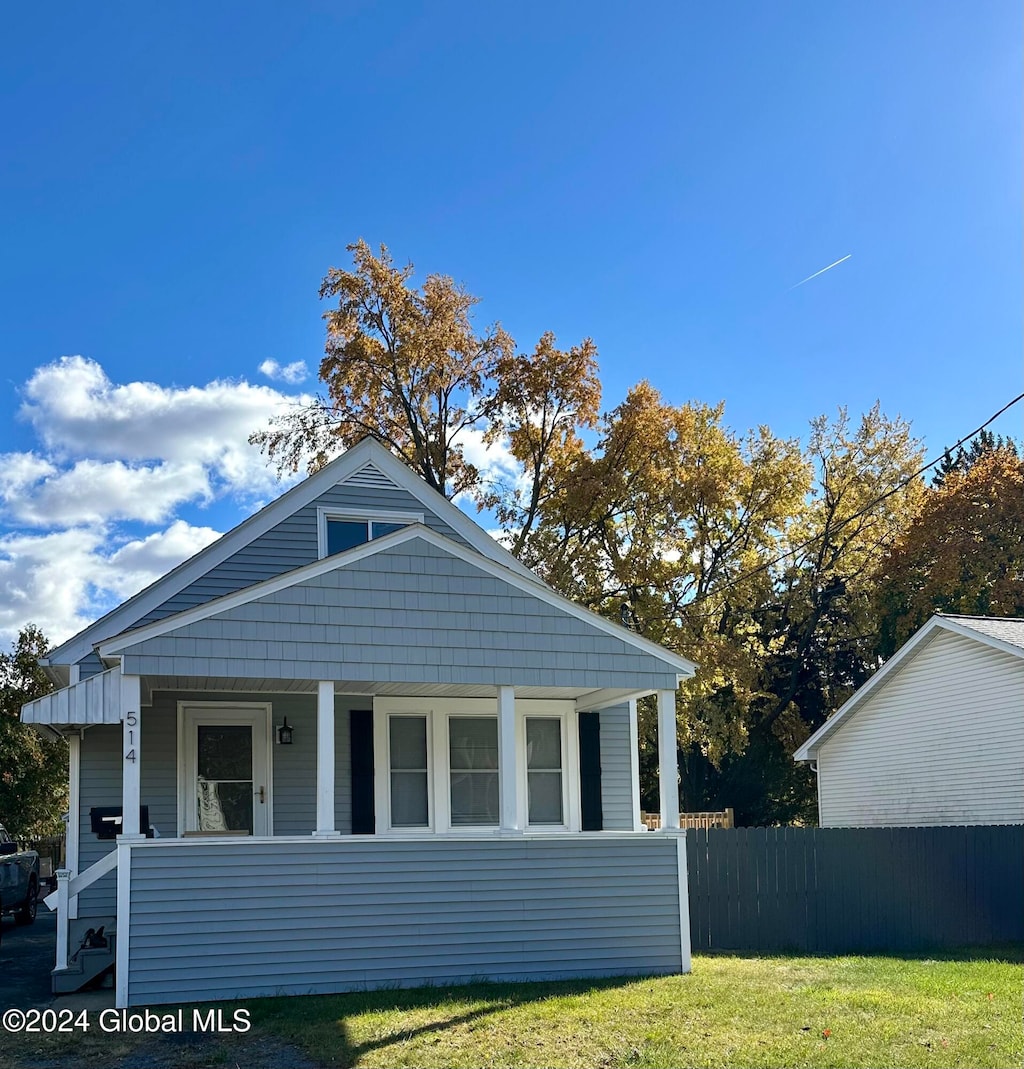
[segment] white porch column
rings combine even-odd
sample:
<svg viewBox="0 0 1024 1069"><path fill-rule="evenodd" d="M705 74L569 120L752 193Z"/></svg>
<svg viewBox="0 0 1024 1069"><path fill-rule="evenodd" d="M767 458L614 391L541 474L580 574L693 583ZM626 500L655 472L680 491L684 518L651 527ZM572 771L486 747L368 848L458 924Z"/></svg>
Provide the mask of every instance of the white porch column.
<svg viewBox="0 0 1024 1069"><path fill-rule="evenodd" d="M516 756L515 705L514 686L499 686L498 691L498 751L500 802L500 827L503 832L520 832L517 765Z"/></svg>
<svg viewBox="0 0 1024 1069"><path fill-rule="evenodd" d="M313 836L330 838L341 836L336 828L335 813L335 694L333 681L319 681L317 704L317 754L316 829Z"/></svg>
<svg viewBox="0 0 1024 1069"><path fill-rule="evenodd" d="M69 881L72 873L66 868L56 870L57 886L57 915L55 969L66 969L68 965L69 933Z"/></svg>
<svg viewBox="0 0 1024 1069"><path fill-rule="evenodd" d="M121 712L123 732L122 751L122 821L121 836L126 837L138 837L148 829L140 829L139 822L141 798L141 733L140 716L141 698L140 677L136 675L122 675L121 680Z"/></svg>
<svg viewBox="0 0 1024 1069"><path fill-rule="evenodd" d="M80 818L80 777L81 733L76 732L68 736L69 758L69 797L65 841L65 867L73 877L79 874ZM78 897L76 896L69 904L69 918L78 919Z"/></svg>
<svg viewBox="0 0 1024 1069"><path fill-rule="evenodd" d="M661 830L667 832L678 830L680 821L676 724L676 692L672 690L661 690L657 692L658 706L658 739Z"/></svg>

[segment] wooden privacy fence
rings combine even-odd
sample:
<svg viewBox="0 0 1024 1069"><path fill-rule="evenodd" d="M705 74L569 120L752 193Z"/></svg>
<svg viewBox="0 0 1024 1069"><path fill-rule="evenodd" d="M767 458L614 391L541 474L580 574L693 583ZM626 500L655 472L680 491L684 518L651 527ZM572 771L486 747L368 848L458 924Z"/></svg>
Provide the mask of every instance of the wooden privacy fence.
<svg viewBox="0 0 1024 1069"><path fill-rule="evenodd" d="M722 811L713 811L684 813L680 815L680 827L688 829L730 828L734 827L733 808L728 808ZM653 831L660 829L661 825L661 814L644 812L640 815L647 829Z"/></svg>
<svg viewBox="0 0 1024 1069"><path fill-rule="evenodd" d="M693 949L777 953L909 952L946 947L993 945L1024 941L1024 826L980 826L960 827L858 829L758 828L696 830L687 833L687 850L691 941Z"/></svg>

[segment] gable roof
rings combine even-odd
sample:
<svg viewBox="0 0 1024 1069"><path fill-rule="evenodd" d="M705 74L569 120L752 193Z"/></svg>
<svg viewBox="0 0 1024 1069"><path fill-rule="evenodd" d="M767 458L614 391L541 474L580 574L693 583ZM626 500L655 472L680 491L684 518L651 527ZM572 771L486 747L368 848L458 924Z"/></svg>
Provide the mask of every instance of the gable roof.
<svg viewBox="0 0 1024 1069"><path fill-rule="evenodd" d="M401 489L407 491L448 524L480 554L516 573L520 578L542 587L546 584L459 509L431 487L388 450L372 438L366 438L160 578L63 643L39 663L46 667L74 664L93 651L95 645L130 628L152 610L334 486L342 483L379 489Z"/></svg>
<svg viewBox="0 0 1024 1069"><path fill-rule="evenodd" d="M794 753L794 761L808 761L816 759L820 747L826 741L850 719L869 697L875 693L941 631L956 634L1015 657L1024 658L1024 620L1008 618L973 617L936 614L929 620L835 713Z"/></svg>
<svg viewBox="0 0 1024 1069"><path fill-rule="evenodd" d="M489 556L483 556L421 524L406 525L398 531L207 602L132 630L120 633L98 644L99 655L104 659L116 657L124 650L316 577L334 571L416 539L422 540L537 599L550 605L670 667L679 676L690 677L697 668L693 662L571 601L535 578L531 580Z"/></svg>

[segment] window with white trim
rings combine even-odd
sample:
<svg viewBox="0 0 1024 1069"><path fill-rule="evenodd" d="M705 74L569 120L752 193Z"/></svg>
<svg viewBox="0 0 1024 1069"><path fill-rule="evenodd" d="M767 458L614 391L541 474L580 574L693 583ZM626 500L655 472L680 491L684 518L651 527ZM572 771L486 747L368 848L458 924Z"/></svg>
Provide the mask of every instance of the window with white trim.
<svg viewBox="0 0 1024 1069"><path fill-rule="evenodd" d="M389 735L390 823L393 828L428 828L430 824L428 750L427 718L423 716L407 716L395 715L388 718Z"/></svg>
<svg viewBox="0 0 1024 1069"><path fill-rule="evenodd" d="M546 717L526 716L525 723L527 797L527 818L529 826L564 826L562 719L558 717Z"/></svg>
<svg viewBox="0 0 1024 1069"><path fill-rule="evenodd" d="M423 513L401 512L381 512L357 509L336 511L321 507L318 511L318 549L320 558L340 553L397 531L412 523L424 523Z"/></svg>
<svg viewBox="0 0 1024 1069"><path fill-rule="evenodd" d="M500 811L498 760L498 716L449 716L448 721L448 736L450 799L450 822L453 827L495 827L499 825Z"/></svg>
<svg viewBox="0 0 1024 1069"><path fill-rule="evenodd" d="M379 833L410 834L429 832L444 834L496 831L500 828L499 720L494 699L433 699L393 697L374 699L375 764L381 771L376 778L375 795ZM572 702L528 699L516 703L516 772L520 827L534 832L580 830L578 749L575 710Z"/></svg>

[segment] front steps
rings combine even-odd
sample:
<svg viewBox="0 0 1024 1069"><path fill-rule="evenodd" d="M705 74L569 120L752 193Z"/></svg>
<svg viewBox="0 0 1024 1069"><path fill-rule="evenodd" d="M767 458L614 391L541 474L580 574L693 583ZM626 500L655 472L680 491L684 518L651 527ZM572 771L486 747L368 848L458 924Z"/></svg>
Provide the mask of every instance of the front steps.
<svg viewBox="0 0 1024 1069"><path fill-rule="evenodd" d="M113 973L116 953L116 932L113 918L106 922L101 918L94 918L86 925L79 921L76 937L70 943L69 963L67 969L54 969L51 973L51 991L56 995L77 992L98 981L107 973ZM82 946L88 929L98 929L103 925L103 934L108 944L104 947L94 947Z"/></svg>

